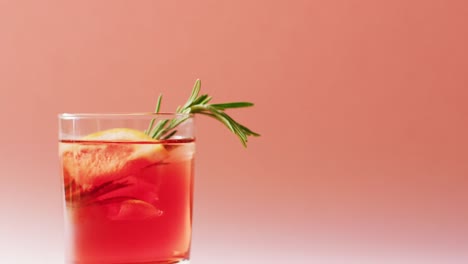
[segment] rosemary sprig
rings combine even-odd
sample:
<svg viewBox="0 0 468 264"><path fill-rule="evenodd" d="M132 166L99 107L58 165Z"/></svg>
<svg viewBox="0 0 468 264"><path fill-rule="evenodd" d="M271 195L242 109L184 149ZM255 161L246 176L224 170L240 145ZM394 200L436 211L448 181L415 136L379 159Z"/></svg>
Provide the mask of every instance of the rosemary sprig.
<svg viewBox="0 0 468 264"><path fill-rule="evenodd" d="M201 87L201 80L196 80L190 96L185 104L177 108L176 113L183 114L199 114L211 117L221 122L233 133L239 138L242 143L246 148L249 136L260 136L258 133L254 132L243 125L236 121L225 112L225 110L235 108L244 108L253 106L254 104L250 102L233 102L210 104L212 97L207 94L199 95ZM155 119L151 120L148 128L145 133L155 139L168 139L177 133L176 127L188 119L188 117L180 117L168 120L161 120L154 126ZM162 95L159 95L157 103L155 113L159 113L162 97Z"/></svg>
<svg viewBox="0 0 468 264"><path fill-rule="evenodd" d="M80 206L85 205L94 201L97 201L101 196L120 189L125 188L131 185L128 181L120 181L114 180L102 184L93 188L89 190L84 190L80 187L76 185L74 181L70 184L65 187L66 201L75 206Z"/></svg>
<svg viewBox="0 0 468 264"><path fill-rule="evenodd" d="M157 104L156 103L155 113L159 113L161 104L162 96L162 95L161 93L158 97ZM155 120L156 119L152 119L150 122L148 129L144 131L148 136L154 124Z"/></svg>

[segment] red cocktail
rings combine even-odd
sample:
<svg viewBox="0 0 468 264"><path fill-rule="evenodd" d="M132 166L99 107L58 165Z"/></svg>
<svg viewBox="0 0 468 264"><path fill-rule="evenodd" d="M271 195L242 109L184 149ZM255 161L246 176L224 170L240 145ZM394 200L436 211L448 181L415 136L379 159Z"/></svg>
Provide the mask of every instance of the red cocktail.
<svg viewBox="0 0 468 264"><path fill-rule="evenodd" d="M193 180L193 161L195 146L193 138L180 138L161 140L155 140L139 131L127 128L106 130L75 139L61 139L59 144L66 203L66 230L68 247L67 258L68 263L180 263L189 259L191 235Z"/></svg>

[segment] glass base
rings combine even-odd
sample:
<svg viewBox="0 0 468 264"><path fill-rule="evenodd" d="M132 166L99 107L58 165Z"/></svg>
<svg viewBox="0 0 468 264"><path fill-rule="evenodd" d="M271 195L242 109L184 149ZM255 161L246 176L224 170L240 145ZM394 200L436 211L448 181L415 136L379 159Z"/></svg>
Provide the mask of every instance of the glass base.
<svg viewBox="0 0 468 264"><path fill-rule="evenodd" d="M142 262L132 263L134 262L128 263L121 263L124 264L190 264L190 260L175 260L177 261L171 260L167 260L169 261L165 261L147 262ZM82 262L68 262L71 264L71 263L75 264L79 264Z"/></svg>
<svg viewBox="0 0 468 264"><path fill-rule="evenodd" d="M178 261L171 261L167 262L155 263L156 264L190 264L190 260L180 260Z"/></svg>
<svg viewBox="0 0 468 264"><path fill-rule="evenodd" d="M124 263L127 264L190 264L190 260L175 260L177 261L171 260L167 260L169 261L163 261L151 262L147 262L129 263Z"/></svg>
<svg viewBox="0 0 468 264"><path fill-rule="evenodd" d="M171 260L167 260L169 261L162 261L152 262L136 263L137 264L190 264L190 260L175 260L177 261ZM132 263L127 263L130 264L134 264Z"/></svg>

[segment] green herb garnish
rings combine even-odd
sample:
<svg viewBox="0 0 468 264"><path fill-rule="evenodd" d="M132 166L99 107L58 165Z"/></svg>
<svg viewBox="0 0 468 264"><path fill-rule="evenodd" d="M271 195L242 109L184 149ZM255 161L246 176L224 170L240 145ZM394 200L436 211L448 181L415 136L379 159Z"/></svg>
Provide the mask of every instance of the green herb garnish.
<svg viewBox="0 0 468 264"><path fill-rule="evenodd" d="M233 108L241 108L253 106L255 104L248 102L234 102L210 104L212 97L207 94L199 95L201 87L201 80L196 80L193 89L189 98L185 104L177 108L176 113L183 114L199 114L211 117L221 122L233 133L239 138L242 143L246 148L249 136L260 136L258 133L254 132L236 121L225 112L225 110ZM177 133L176 127L188 119L187 117L161 120L155 125L155 119L151 120L148 128L145 133L155 139L168 139ZM162 96L161 94L158 98L155 110L155 113L159 113L161 105Z"/></svg>

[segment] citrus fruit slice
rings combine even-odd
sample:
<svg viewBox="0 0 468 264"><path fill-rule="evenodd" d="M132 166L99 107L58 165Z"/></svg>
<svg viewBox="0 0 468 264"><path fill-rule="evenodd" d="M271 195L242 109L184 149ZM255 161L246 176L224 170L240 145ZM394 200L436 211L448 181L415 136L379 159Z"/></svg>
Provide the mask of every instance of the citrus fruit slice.
<svg viewBox="0 0 468 264"><path fill-rule="evenodd" d="M87 189L137 173L145 167L162 161L168 156L168 152L163 145L142 132L136 130L125 128L118 128L97 132L86 136L81 139L80 143L73 143L61 149L62 161L65 177L73 181L83 189Z"/></svg>
<svg viewBox="0 0 468 264"><path fill-rule="evenodd" d="M155 207L151 204L144 201L138 200L126 200L121 203L119 211L114 220L136 220L148 218L152 218L162 216L163 212Z"/></svg>

